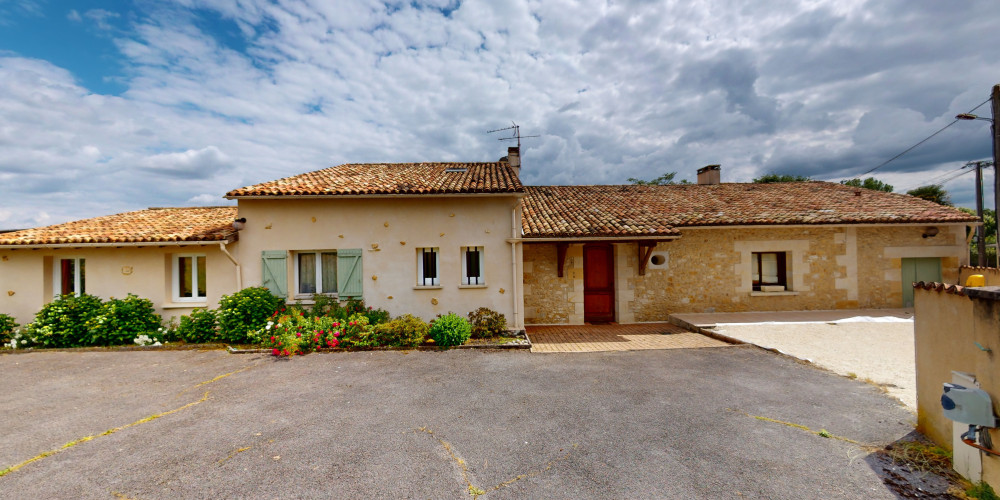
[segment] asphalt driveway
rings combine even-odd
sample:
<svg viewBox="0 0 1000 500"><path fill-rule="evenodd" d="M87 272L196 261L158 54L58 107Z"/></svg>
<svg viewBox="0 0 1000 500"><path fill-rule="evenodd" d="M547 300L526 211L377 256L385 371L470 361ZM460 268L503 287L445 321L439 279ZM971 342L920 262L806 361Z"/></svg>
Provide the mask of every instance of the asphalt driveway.
<svg viewBox="0 0 1000 500"><path fill-rule="evenodd" d="M378 352L319 354L282 360L260 355L230 355L220 351L112 352L51 352L0 356L5 390L0 391L0 469L23 464L0 478L0 498L219 498L224 497L371 498L526 498L895 498L869 464L867 444L887 444L912 431L911 413L873 388L750 346L732 348L540 355L513 351ZM809 432L823 429L834 437L824 438Z"/></svg>

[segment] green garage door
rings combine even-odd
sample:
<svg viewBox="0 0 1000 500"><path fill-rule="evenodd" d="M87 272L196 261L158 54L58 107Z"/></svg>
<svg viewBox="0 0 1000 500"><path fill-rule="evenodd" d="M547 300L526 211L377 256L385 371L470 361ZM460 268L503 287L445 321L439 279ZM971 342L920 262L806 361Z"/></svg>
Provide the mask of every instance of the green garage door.
<svg viewBox="0 0 1000 500"><path fill-rule="evenodd" d="M921 281L928 282L941 282L941 262L940 258L901 258L902 277L903 299L903 307L913 307L914 297L912 283Z"/></svg>

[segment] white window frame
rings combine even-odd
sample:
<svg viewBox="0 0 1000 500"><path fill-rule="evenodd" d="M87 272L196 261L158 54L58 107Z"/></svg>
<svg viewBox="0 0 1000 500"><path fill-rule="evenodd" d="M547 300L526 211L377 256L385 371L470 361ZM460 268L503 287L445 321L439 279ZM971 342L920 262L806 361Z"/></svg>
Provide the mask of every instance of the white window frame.
<svg viewBox="0 0 1000 500"><path fill-rule="evenodd" d="M314 250L296 251L292 252L294 273L294 292L292 296L297 299L309 299L316 294L334 297L339 297L339 286L336 282L333 287L338 288L338 292L326 293L320 293L323 289L322 272L322 254L329 253L337 254L337 250L333 249L325 250ZM299 259L300 255L309 255L313 255L315 259L315 271L316 275L315 280L317 293L300 293L300 284ZM334 266L339 265L336 259Z"/></svg>
<svg viewBox="0 0 1000 500"><path fill-rule="evenodd" d="M173 254L172 259L172 298L174 302L184 302L205 303L207 300L207 254L185 253L183 254ZM192 297L180 297L180 267L179 263L181 258L191 258L192 280ZM198 276L199 272L198 265L198 260L199 256L205 258L206 274L206 281L205 286L206 292L206 296L198 296L199 285Z"/></svg>
<svg viewBox="0 0 1000 500"><path fill-rule="evenodd" d="M462 281L461 284L467 286L483 286L486 284L485 277L485 271L484 246L461 246ZM479 276L474 280L469 276L467 267L468 265L468 254L470 250L478 252L479 268Z"/></svg>
<svg viewBox="0 0 1000 500"><path fill-rule="evenodd" d="M85 265L81 273L81 263L85 263L86 258L74 257L55 257L53 263L53 297L58 297L62 295L62 275L61 271L62 267L62 261L74 261L74 274L73 295L79 296L87 290L81 290L81 284L85 282Z"/></svg>
<svg viewBox="0 0 1000 500"><path fill-rule="evenodd" d="M417 279L417 287L439 287L441 271L440 264L440 247L421 247L416 249ZM432 251L434 255L434 264L436 275L432 278L425 279L424 270L424 253L428 250Z"/></svg>

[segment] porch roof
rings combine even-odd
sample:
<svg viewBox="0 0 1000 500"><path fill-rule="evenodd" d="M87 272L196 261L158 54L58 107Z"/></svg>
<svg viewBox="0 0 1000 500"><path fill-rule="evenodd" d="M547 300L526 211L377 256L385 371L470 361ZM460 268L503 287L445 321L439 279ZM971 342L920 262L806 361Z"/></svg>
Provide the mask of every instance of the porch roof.
<svg viewBox="0 0 1000 500"><path fill-rule="evenodd" d="M976 218L961 211L907 195L882 192L827 182L814 181L786 183L728 183L712 185L652 185L525 186L526 195L522 200L524 238L550 238L678 236L682 227L761 225L798 225L928 223L951 223L974 222Z"/></svg>

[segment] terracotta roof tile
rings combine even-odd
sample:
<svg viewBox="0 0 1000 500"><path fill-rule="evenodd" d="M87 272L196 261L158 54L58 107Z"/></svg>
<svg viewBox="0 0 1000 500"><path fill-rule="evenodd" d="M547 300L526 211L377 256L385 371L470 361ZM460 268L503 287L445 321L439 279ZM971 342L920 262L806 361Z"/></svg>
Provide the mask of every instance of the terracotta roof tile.
<svg viewBox="0 0 1000 500"><path fill-rule="evenodd" d="M237 207L156 208L75 221L61 224L0 234L0 246L23 246L57 244L141 243L193 241L223 241L237 234L232 224L237 215Z"/></svg>
<svg viewBox="0 0 1000 500"><path fill-rule="evenodd" d="M929 290L962 296L966 296L965 289L966 287L960 285L948 284L936 282L928 282L920 281L912 284L914 288L920 288L925 290Z"/></svg>
<svg viewBox="0 0 1000 500"><path fill-rule="evenodd" d="M486 163L398 163L376 164L345 164L229 191L225 197L232 198L251 196L308 196L406 194L511 193L522 193L523 188L514 171L506 162L490 162Z"/></svg>
<svg viewBox="0 0 1000 500"><path fill-rule="evenodd" d="M557 237L674 235L682 227L750 225L973 222L976 218L955 209L905 195L855 188L827 182L798 182L794 183L727 183L715 185L676 185L654 186L626 185L576 186L527 186L522 201L523 212L522 227L525 238Z"/></svg>

